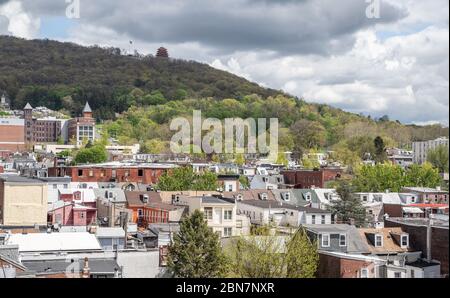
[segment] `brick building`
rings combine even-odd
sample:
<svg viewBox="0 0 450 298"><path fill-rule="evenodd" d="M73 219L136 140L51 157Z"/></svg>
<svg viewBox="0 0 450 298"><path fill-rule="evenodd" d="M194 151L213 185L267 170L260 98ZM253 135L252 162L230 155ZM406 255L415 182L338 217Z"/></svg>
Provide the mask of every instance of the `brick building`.
<svg viewBox="0 0 450 298"><path fill-rule="evenodd" d="M416 218L412 219L406 218L391 218L385 220L385 227L401 227L403 231L409 234L411 247L418 251L422 251L422 256L430 259L439 261L441 264L441 273L448 277L449 273L449 232L448 221L441 221L436 219L431 222L430 230L428 235L428 229L429 219L421 218ZM429 250L430 255L427 254Z"/></svg>
<svg viewBox="0 0 450 298"><path fill-rule="evenodd" d="M134 163L109 162L111 163L85 165L66 167L57 167L49 168L48 171L50 177L61 177L68 176L72 178L72 182L96 182L135 183L147 184L149 185L158 183L160 176L170 169L175 168L175 165L167 164Z"/></svg>
<svg viewBox="0 0 450 298"><path fill-rule="evenodd" d="M93 114L92 110L87 102L84 108L82 117L73 118L68 121L68 140L72 140L72 139L76 141L77 145L81 145L85 141L89 141L93 142L95 139L95 119L93 118Z"/></svg>
<svg viewBox="0 0 450 298"><path fill-rule="evenodd" d="M0 150L5 152L20 152L25 150L25 143L24 138L25 134L24 127L24 119L8 118L0 118Z"/></svg>
<svg viewBox="0 0 450 298"><path fill-rule="evenodd" d="M25 125L24 129L25 139L25 144L30 145L36 143L48 143L55 142L61 137L62 127L62 121L55 118L56 119L47 118L49 119L37 119L33 117L33 108L28 102L24 109L24 119Z"/></svg>
<svg viewBox="0 0 450 298"><path fill-rule="evenodd" d="M324 188L326 182L332 181L340 177L341 177L342 171L341 169L329 168L325 168L318 170L293 170L283 171L280 173L284 176L285 184L297 189L318 188Z"/></svg>
<svg viewBox="0 0 450 298"><path fill-rule="evenodd" d="M315 275L319 278L372 278L377 277L375 262L372 258L366 256L360 255L341 254L326 252L319 252L319 266Z"/></svg>
<svg viewBox="0 0 450 298"><path fill-rule="evenodd" d="M157 224L162 223L177 222L181 220L181 217L184 211L184 207L167 204L162 202L160 194L155 192L125 192L127 203L127 208L133 211L131 221L141 227L148 227L149 224Z"/></svg>

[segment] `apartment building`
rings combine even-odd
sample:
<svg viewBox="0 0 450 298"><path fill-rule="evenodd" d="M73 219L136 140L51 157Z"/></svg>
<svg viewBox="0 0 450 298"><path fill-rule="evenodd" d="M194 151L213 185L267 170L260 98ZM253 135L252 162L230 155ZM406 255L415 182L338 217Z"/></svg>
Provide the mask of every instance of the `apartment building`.
<svg viewBox="0 0 450 298"><path fill-rule="evenodd" d="M422 164L427 161L428 153L429 151L438 147L439 146L446 146L448 149L449 143L449 142L448 138L443 137L434 140L418 142L413 142L412 146L413 150L413 162L417 164Z"/></svg>
<svg viewBox="0 0 450 298"><path fill-rule="evenodd" d="M0 225L9 226L33 226L37 225L42 226L47 226L47 198L48 192L47 187L47 183L36 179L32 179L13 175L4 175L0 177Z"/></svg>

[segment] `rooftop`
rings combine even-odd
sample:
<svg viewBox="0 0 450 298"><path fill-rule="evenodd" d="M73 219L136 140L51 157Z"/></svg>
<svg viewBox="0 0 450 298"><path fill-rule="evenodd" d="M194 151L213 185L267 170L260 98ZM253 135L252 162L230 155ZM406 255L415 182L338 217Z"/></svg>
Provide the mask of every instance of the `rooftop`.
<svg viewBox="0 0 450 298"><path fill-rule="evenodd" d="M252 200L254 201L241 201L240 203L266 209L284 209L295 210L304 212L309 213L322 213L326 214L330 213L329 211L325 210L307 207L299 206L295 206L291 204L275 201L274 201Z"/></svg>
<svg viewBox="0 0 450 298"><path fill-rule="evenodd" d="M88 233L78 233L43 233L21 234L10 234L5 243L8 245L19 245L19 252L47 252L60 251L58 252L67 251L92 251L101 250L101 247L95 235Z"/></svg>
<svg viewBox="0 0 450 298"><path fill-rule="evenodd" d="M389 218L385 220L387 221L402 224L408 225L419 226L428 226L430 219L426 218ZM443 219L436 218L431 220L431 224L433 227L442 228L449 228L449 221L447 216L447 220Z"/></svg>
<svg viewBox="0 0 450 298"><path fill-rule="evenodd" d="M47 184L42 181L37 179L34 179L16 175L9 175L5 174L7 175L0 175L0 180L2 180L8 183L13 183L32 184Z"/></svg>
<svg viewBox="0 0 450 298"><path fill-rule="evenodd" d="M64 260L50 260L28 261L23 261L23 265L31 271L35 272L37 274L52 274L65 273L69 264L72 263L77 262L80 264L74 268L78 268L80 273L84 266L84 259L73 259L68 261ZM89 263L90 273L93 274L111 274L120 269L120 267L114 259L96 259L92 258L88 259Z"/></svg>

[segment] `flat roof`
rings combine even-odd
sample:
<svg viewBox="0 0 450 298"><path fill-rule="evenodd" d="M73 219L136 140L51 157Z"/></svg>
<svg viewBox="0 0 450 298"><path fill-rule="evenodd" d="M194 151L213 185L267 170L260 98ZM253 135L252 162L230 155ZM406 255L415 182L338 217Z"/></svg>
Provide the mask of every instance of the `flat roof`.
<svg viewBox="0 0 450 298"><path fill-rule="evenodd" d="M152 163L140 163L120 162L110 162L106 163L92 164L87 164L83 165L73 166L75 168L143 168L164 169L169 169L176 168L179 166L177 165L172 164Z"/></svg>
<svg viewBox="0 0 450 298"><path fill-rule="evenodd" d="M45 184L47 183L40 180L16 175L0 175L0 180L2 180L8 183L13 183L32 184Z"/></svg>
<svg viewBox="0 0 450 298"><path fill-rule="evenodd" d="M85 232L80 232L78 233L43 233L21 234L11 234L6 240L6 245L19 245L19 252L43 252L66 251L94 251L102 249L95 235Z"/></svg>

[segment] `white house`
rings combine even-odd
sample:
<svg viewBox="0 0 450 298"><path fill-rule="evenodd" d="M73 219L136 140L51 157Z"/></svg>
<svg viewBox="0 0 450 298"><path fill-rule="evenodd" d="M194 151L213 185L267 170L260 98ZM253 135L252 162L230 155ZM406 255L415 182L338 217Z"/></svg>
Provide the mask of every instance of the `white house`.
<svg viewBox="0 0 450 298"><path fill-rule="evenodd" d="M250 229L248 220L244 217L237 215L236 208L236 202L232 199L226 199L216 196L189 197L180 195L174 195L173 204L177 205L188 206L190 215L197 210L199 210L204 213L204 216L210 228L224 238L248 234Z"/></svg>
<svg viewBox="0 0 450 298"><path fill-rule="evenodd" d="M277 226L284 226L297 227L304 224L331 224L331 213L327 211L323 210L305 207L300 207L277 201L261 200L253 200L251 201L237 201L237 212L250 218L251 224L264 225L273 224Z"/></svg>

